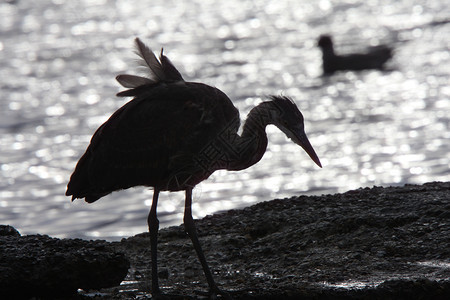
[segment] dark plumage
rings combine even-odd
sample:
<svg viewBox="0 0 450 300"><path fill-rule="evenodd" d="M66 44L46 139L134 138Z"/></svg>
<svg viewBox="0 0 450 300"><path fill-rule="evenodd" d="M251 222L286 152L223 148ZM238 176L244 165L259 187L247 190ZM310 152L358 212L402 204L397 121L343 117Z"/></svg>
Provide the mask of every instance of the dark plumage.
<svg viewBox="0 0 450 300"><path fill-rule="evenodd" d="M380 46L369 48L366 53L339 55L335 54L331 37L327 35L323 35L319 37L318 46L321 48L323 60L323 70L324 74L328 75L332 74L336 71L343 70L383 69L384 65L392 56L392 49L386 46Z"/></svg>
<svg viewBox="0 0 450 300"><path fill-rule="evenodd" d="M262 158L267 146L267 137L264 128L269 124L274 124L296 143L302 147L316 164L321 166L320 162L308 140L304 131L303 116L292 100L286 97L272 96L269 101L263 102L251 110L243 127L242 134L238 134L240 123L239 113L229 98L218 89L201 83L185 82L179 72L162 52L159 61L150 50L136 37L137 49L144 65L149 73L148 77L129 75L119 75L116 80L129 90L118 93L118 96L133 96L134 98L115 112L94 134L86 151L79 161L70 179L66 193L74 198L84 198L88 202L93 202L114 191L140 185L154 188L153 202L148 218L151 245L152 265L152 294L160 293L158 281L156 248L157 244L158 221L156 213L159 191L185 191L186 197L184 220L185 228L192 241L205 273L212 294L221 293L214 281L199 243L191 213L192 189L200 182L208 178L214 171L219 169L238 170L244 169L256 163Z"/></svg>

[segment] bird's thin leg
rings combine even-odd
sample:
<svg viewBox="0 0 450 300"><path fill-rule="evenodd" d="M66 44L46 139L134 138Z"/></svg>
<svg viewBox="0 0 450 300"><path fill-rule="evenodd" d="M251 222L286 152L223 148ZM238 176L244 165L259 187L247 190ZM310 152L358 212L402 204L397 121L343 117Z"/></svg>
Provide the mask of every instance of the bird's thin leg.
<svg viewBox="0 0 450 300"><path fill-rule="evenodd" d="M157 261L157 241L159 225L159 221L157 218L157 205L159 193L159 190L155 189L154 191L152 205L148 217L148 224L150 236L151 253L152 281L152 294L160 294L159 284L158 280Z"/></svg>
<svg viewBox="0 0 450 300"><path fill-rule="evenodd" d="M214 280L211 272L207 264L207 262L199 242L194 221L192 217L192 212L191 208L192 200L192 188L188 188L186 191L185 207L184 218L184 225L186 233L187 233L192 241L195 250L197 254L204 271L211 292L216 293L223 294L217 286Z"/></svg>

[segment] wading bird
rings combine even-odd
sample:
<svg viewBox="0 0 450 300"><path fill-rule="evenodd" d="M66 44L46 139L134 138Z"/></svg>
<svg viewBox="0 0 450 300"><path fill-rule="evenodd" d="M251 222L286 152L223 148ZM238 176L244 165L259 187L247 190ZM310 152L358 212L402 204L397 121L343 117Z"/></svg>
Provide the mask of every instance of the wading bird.
<svg viewBox="0 0 450 300"><path fill-rule="evenodd" d="M136 38L135 43L142 63L148 72L148 77L129 75L120 75L116 78L121 85L128 89L117 94L122 97L129 96L135 97L116 111L94 134L86 151L77 164L68 184L66 195L72 196L72 201L77 198L85 198L85 202L92 203L111 192L136 186L148 186L154 189L153 200L148 217L148 224L151 245L152 281L152 294L157 295L161 293L158 282L157 259L157 238L159 223L157 216L157 205L159 193L163 191L185 191L185 203L184 222L185 230L191 239L206 276L211 295L223 294L215 283L199 242L191 212L192 190L197 184L206 179L215 171L220 169L241 170L249 167L258 162L265 152L268 141L264 128L272 123L307 152L313 161L321 167L319 159L305 134L303 116L291 99L279 96L272 96L269 101L263 102L249 112L241 134L237 134L240 124L239 112L228 97L218 89L201 83L185 82L178 71L162 51L159 60L149 48Z"/></svg>
<svg viewBox="0 0 450 300"><path fill-rule="evenodd" d="M392 49L383 45L375 47L369 48L366 53L359 53L344 55L339 55L335 54L331 37L328 35L319 36L318 45L322 52L323 63L322 66L324 75L330 75L339 70L348 70L383 69L384 64L392 57Z"/></svg>

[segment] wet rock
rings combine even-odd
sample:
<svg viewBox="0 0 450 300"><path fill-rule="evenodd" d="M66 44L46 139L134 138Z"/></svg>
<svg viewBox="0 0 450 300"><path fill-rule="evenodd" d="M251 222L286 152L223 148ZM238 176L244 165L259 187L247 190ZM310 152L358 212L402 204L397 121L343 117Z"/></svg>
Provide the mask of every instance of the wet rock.
<svg viewBox="0 0 450 300"><path fill-rule="evenodd" d="M60 296L76 293L77 289L96 290L107 287L118 286L125 277L129 267L129 263L124 254L114 251L106 241L86 241L79 239L58 239L43 235L35 235L21 236L16 230L17 234L0 236L0 296L13 299L35 296Z"/></svg>
<svg viewBox="0 0 450 300"><path fill-rule="evenodd" d="M359 189L340 194L315 196L302 196L259 203L241 210L233 210L196 220L200 241L219 287L230 292L234 299L417 299L450 299L450 182L434 182L421 185L407 185L400 187L378 187ZM167 299L202 299L208 289L200 264L191 242L184 232L183 225L160 229L158 249L158 261L161 288ZM125 253L131 264L126 280L120 287L105 289L94 299L151 299L150 245L148 233L144 233L113 243L71 240L72 247L88 247L80 253L98 253L90 260L95 266L95 261L103 261L103 251L120 251ZM109 270L99 274L95 267L91 274L78 274L75 279L69 279L63 273L64 280L78 282L70 288L92 288L94 282L118 271ZM65 247L58 248L59 243L48 237L34 236L55 249L50 257L40 259L38 254L33 257L47 262L41 264L47 268L57 262L64 262ZM34 275L29 282L15 283L17 290L25 286L37 289L40 284L47 284ZM65 265L80 264L81 259L79 254L67 259ZM0 237L0 250L4 245L3 239L17 239L15 236ZM5 267L3 257L0 261L0 268ZM47 281L56 283L56 278ZM22 269L15 272L27 272ZM5 286L2 279L0 285Z"/></svg>
<svg viewBox="0 0 450 300"><path fill-rule="evenodd" d="M448 245L450 237L450 182L435 182L422 185L408 185L401 187L378 187L359 189L340 194L316 196L302 196L265 202L240 210L233 210L196 220L200 238L205 254L219 286L231 293L234 299L450 299L450 249ZM182 226L161 229L159 240L159 265L167 271L161 281L165 292L174 295L196 298L198 290L207 291L207 285L193 247ZM115 244L120 249L134 249L127 252L133 267L144 275L139 281L150 282L150 256L140 246L149 247L148 235L138 235ZM144 289L138 286L139 291L147 295ZM130 273L129 280L136 279Z"/></svg>

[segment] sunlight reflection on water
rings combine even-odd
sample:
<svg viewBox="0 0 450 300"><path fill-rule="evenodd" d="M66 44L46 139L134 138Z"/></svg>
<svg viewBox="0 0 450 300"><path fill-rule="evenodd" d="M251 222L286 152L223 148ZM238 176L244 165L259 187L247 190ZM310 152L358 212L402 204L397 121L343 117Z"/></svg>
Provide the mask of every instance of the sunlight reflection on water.
<svg viewBox="0 0 450 300"><path fill-rule="evenodd" d="M0 2L0 59L1 67L0 98L0 215L4 223L14 225L23 233L44 233L61 236L117 239L146 230L146 219L152 191L140 187L114 193L90 206L78 200L72 203L64 195L66 184L77 160L85 150L93 133L113 112L128 100L114 97L119 88L113 77L122 72L135 72L132 38L139 36L157 51L161 46L187 80L204 82L225 91L240 110L243 120L250 109L270 94L282 93L293 97L305 116L306 131L324 167L319 170L298 146L291 143L273 126L268 126L269 146L266 154L258 165L241 172L219 171L197 187L194 196L194 215L200 217L217 211L247 206L256 202L295 195L340 192L363 186L420 183L434 180L449 181L450 156L448 149L450 104L448 35L450 27L446 21L448 8L440 1L412 4L393 1L381 4L376 1L333 1L219 2L212 1L173 3L153 0L151 10L147 2L102 0L76 2L55 0L36 3L21 1L11 4ZM367 45L390 43L396 49L390 71L343 72L329 78L321 78L320 53L316 46L317 36L328 31L334 35L338 53L361 50ZM159 209L161 226L176 225L182 222L183 193L162 193Z"/></svg>

